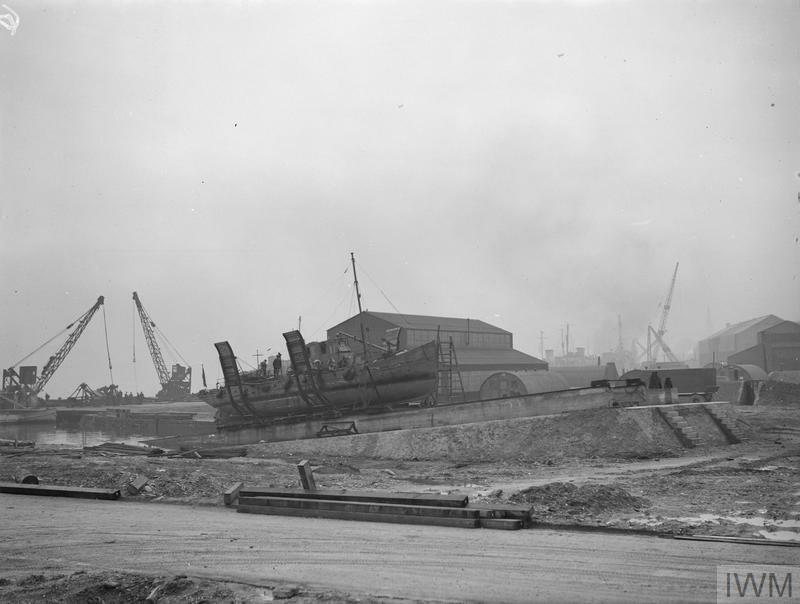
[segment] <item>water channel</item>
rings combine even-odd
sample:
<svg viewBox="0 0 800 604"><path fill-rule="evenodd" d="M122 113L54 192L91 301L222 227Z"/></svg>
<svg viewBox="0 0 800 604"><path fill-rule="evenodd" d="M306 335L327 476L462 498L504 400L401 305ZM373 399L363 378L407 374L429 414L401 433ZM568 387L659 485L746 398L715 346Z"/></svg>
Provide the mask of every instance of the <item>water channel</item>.
<svg viewBox="0 0 800 604"><path fill-rule="evenodd" d="M134 418L139 414L163 414L166 418L172 413L193 413L191 419L167 422L147 421L121 422L110 426L107 421L98 428L96 422L66 423L60 423L55 421L26 423L0 423L0 439L32 441L39 445L56 445L79 448L86 446L93 446L106 442L122 443L135 445L154 438L177 435L187 435L214 432L213 422L214 410L203 402L172 402L170 403L147 403L139 405L123 407L105 407L87 410L97 414L123 409L130 412Z"/></svg>

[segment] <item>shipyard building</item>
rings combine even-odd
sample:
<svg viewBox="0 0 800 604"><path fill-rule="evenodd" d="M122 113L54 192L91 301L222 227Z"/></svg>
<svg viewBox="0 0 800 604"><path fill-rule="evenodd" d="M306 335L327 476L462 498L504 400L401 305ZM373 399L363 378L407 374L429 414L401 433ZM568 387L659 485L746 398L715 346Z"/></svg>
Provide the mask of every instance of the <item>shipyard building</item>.
<svg viewBox="0 0 800 604"><path fill-rule="evenodd" d="M724 329L699 342L698 347L698 359L702 367L720 363L757 366L767 373L775 371L800 370L800 324L782 319L774 315L766 315L728 326Z"/></svg>
<svg viewBox="0 0 800 604"><path fill-rule="evenodd" d="M327 332L327 341L335 341L344 338L361 339L362 324L364 329L364 338L369 344L383 348L389 347L400 350L413 348L439 338L444 352L449 352L449 343L452 342L455 357L467 399L477 399L482 385L487 378L498 372L528 373L537 372L536 379L545 382L548 363L513 348L513 333L480 320L465 318L444 317L364 311L330 328Z"/></svg>

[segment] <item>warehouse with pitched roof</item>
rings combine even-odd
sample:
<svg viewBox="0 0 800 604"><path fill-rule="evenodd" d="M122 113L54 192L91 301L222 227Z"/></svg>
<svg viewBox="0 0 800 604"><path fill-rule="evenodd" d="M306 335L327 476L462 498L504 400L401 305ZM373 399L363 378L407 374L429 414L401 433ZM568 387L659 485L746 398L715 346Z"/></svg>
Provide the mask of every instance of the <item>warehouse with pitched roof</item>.
<svg viewBox="0 0 800 604"><path fill-rule="evenodd" d="M763 330L757 334L757 343L753 346L729 356L727 361L745 366L752 365L759 367L767 373L775 371L791 371L800 370L800 324L792 321L783 321Z"/></svg>
<svg viewBox="0 0 800 604"><path fill-rule="evenodd" d="M715 362L727 362L728 358L732 355L757 345L759 333L782 322L781 318L770 314L727 326L726 328L715 333L698 343L698 356L699 364L703 367Z"/></svg>
<svg viewBox="0 0 800 604"><path fill-rule="evenodd" d="M458 366L463 378L465 393L477 395L481 385L488 376L499 371L546 371L549 365L544 361L513 348L513 333L477 319L417 315L368 311L364 311L328 329L326 338L331 342L343 338L361 339L361 329L363 324L365 340L370 344L383 348L390 346L398 350L414 348L438 338L444 345L452 340L455 349Z"/></svg>

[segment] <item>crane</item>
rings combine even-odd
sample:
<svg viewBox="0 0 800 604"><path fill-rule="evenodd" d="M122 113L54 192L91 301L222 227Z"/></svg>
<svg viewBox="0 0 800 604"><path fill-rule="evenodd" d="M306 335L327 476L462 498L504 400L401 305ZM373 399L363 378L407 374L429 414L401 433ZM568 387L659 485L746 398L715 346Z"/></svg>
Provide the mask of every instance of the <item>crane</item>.
<svg viewBox="0 0 800 604"><path fill-rule="evenodd" d="M165 363L155 333L158 328L150 318L140 301L137 292L133 292L133 300L139 315L145 338L162 390L156 394L158 399L175 401L184 400L190 395L191 383L191 367L177 364L172 365L170 373ZM166 337L161 334L167 342ZM175 350L179 357L181 355Z"/></svg>
<svg viewBox="0 0 800 604"><path fill-rule="evenodd" d="M58 334L10 368L3 371L3 399L24 403L27 407L35 404L37 396L52 377L75 345L96 312L104 303L104 296L99 296L94 305L87 311ZM37 378L35 366L20 367L19 374L14 368L40 350L65 331L74 328L74 329L56 353L50 357ZM109 353L109 371L111 371L111 362ZM106 344L108 352L108 340L106 335Z"/></svg>
<svg viewBox="0 0 800 604"><path fill-rule="evenodd" d="M655 361L658 351L659 346L669 361L678 362L678 359L664 340L664 335L666 332L666 326L671 306L679 265L679 263L676 263L669 290L662 308L662 313L657 332L652 326L648 326L648 362ZM651 335L653 339L651 342Z"/></svg>

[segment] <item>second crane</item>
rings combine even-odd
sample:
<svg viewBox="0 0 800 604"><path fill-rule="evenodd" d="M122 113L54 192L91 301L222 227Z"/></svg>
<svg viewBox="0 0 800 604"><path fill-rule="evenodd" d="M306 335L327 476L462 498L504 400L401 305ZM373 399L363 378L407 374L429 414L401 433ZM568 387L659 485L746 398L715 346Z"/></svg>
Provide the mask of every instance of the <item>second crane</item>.
<svg viewBox="0 0 800 604"><path fill-rule="evenodd" d="M133 292L133 300L139 315L146 342L162 388L156 395L159 400L180 401L191 400L191 368L181 356L181 359L187 365L174 364L169 372L165 363L158 343L156 339L156 325L150 318L140 301L137 292ZM159 329L159 333L167 344L170 343ZM180 357L179 353L172 347L175 353Z"/></svg>

